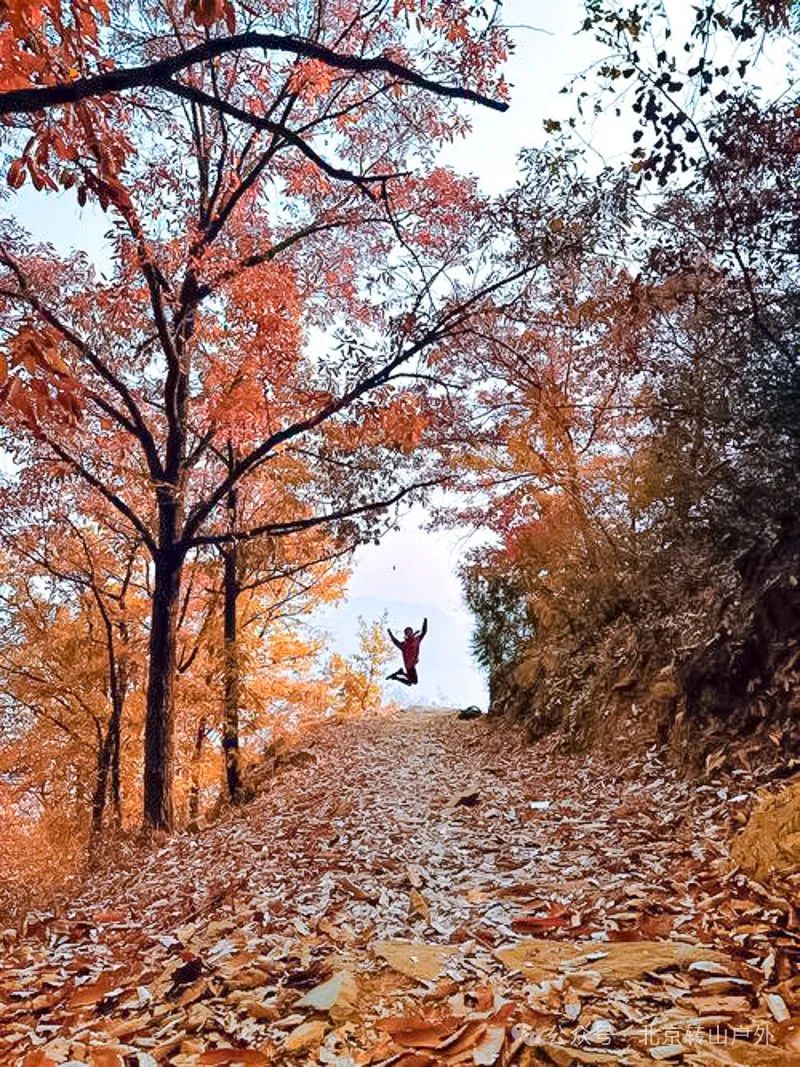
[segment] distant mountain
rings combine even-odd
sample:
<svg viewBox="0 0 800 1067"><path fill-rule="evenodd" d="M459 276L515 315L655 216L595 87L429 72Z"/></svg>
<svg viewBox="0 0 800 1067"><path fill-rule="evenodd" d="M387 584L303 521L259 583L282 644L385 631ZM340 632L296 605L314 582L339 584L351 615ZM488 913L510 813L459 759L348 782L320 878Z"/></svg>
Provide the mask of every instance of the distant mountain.
<svg viewBox="0 0 800 1067"><path fill-rule="evenodd" d="M476 704L485 709L488 696L485 680L478 671L469 651L472 622L467 612L444 611L432 604L386 601L376 596L356 596L341 604L323 609L314 617L314 625L330 634L332 647L343 655L352 655L358 647L358 620L361 616L368 622L381 619L387 612L389 626L398 638L406 626L420 629L424 618L428 617L428 633L422 645L419 669L420 684L415 687L406 687L398 683L387 682L385 688L387 697L403 705L427 705L454 707ZM398 653L397 666L402 665Z"/></svg>

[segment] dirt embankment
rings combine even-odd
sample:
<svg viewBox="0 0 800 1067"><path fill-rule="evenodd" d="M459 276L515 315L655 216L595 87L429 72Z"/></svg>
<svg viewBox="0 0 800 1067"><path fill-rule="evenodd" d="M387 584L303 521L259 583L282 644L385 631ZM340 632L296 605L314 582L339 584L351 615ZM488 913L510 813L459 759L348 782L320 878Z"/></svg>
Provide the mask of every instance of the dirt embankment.
<svg viewBox="0 0 800 1067"><path fill-rule="evenodd" d="M628 747L655 741L665 745L673 762L691 773L715 770L725 765L781 766L791 773L794 758L800 754L800 528L788 522L781 534L710 570L703 586L668 598L657 593L640 612L623 615L582 641L535 642L505 675L493 680L492 714L524 719L532 739L559 730L567 747L580 750L623 739Z"/></svg>

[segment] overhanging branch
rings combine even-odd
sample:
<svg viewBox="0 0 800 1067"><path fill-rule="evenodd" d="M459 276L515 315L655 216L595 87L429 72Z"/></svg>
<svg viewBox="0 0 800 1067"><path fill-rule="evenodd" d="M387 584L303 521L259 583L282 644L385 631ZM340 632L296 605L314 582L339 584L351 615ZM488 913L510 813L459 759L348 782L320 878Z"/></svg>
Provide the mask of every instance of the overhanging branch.
<svg viewBox="0 0 800 1067"><path fill-rule="evenodd" d="M442 84L384 56L370 58L343 54L318 43L298 37L252 31L223 38L209 40L185 51L142 66L118 69L56 85L12 90L0 94L0 115L31 113L66 104L75 104L90 98L153 85L175 92L174 76L183 70L226 54L251 49L286 53L320 61L334 68L365 74L384 73L405 83L440 96L468 101L502 112L508 109L507 104L466 88ZM209 106L218 106L219 102L211 96Z"/></svg>

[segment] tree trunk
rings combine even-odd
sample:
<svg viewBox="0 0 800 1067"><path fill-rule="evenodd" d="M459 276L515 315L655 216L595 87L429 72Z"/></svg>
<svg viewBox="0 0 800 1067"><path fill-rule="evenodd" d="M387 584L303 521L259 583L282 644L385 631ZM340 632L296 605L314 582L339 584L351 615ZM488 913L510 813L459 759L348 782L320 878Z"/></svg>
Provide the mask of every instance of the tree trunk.
<svg viewBox="0 0 800 1067"><path fill-rule="evenodd" d="M120 828L122 824L120 763L121 757L121 727L129 683L128 668L128 625L123 622L118 626L123 644L123 652L119 659L114 658L114 687L112 691L112 709L114 721L113 740L113 747L111 759L111 771L110 794L112 806L112 817L116 827Z"/></svg>
<svg viewBox="0 0 800 1067"><path fill-rule="evenodd" d="M173 793L174 755L174 696L177 661L177 627L183 554L177 543L178 510L172 494L159 499L159 548L156 554L149 649L149 670L145 732L144 805L145 828L171 831L174 823Z"/></svg>
<svg viewBox="0 0 800 1067"><path fill-rule="evenodd" d="M98 751L97 766L95 784L92 799L91 840L96 840L102 832L103 818L105 810L109 773L112 757L112 748L109 728Z"/></svg>
<svg viewBox="0 0 800 1067"><path fill-rule="evenodd" d="M199 813L199 801L200 785L199 772L203 746L207 728L206 718L202 717L198 726L192 758L191 771L191 782L188 809L189 826L196 826Z"/></svg>
<svg viewBox="0 0 800 1067"><path fill-rule="evenodd" d="M223 726L223 749L228 796L234 804L240 803L242 798L241 777L239 754L239 717L240 679L237 640L238 558L237 547L234 542L224 553L224 703Z"/></svg>
<svg viewBox="0 0 800 1067"><path fill-rule="evenodd" d="M120 739L124 700L123 693L115 695L111 718L109 722L108 731L111 751L109 760L110 780L109 786L111 806L111 816L114 825L119 828L122 822L121 805L120 764Z"/></svg>

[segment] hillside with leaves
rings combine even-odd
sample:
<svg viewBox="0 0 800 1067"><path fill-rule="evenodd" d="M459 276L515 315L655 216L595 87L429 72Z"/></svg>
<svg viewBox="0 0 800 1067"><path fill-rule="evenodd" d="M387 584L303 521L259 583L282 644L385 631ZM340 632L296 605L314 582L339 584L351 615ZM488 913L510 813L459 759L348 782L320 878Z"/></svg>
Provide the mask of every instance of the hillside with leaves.
<svg viewBox="0 0 800 1067"><path fill-rule="evenodd" d="M393 715L320 727L283 753L268 790L242 813L227 816L200 836L183 833L153 852L134 851L97 876L62 909L30 914L20 935L12 935L0 977L0 1047L3 1061L48 1067L52 1064L316 1064L430 1067L447 1064L646 1064L661 1060L691 1064L790 1067L800 1054L794 896L798 877L760 883L731 867L724 844L752 801L752 779L715 778L711 789L697 794L651 751L644 758L559 760L547 746L530 747L515 731L446 714L402 712Z"/></svg>

